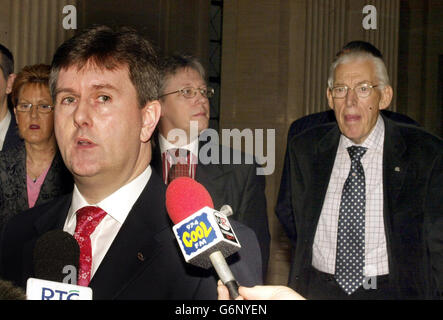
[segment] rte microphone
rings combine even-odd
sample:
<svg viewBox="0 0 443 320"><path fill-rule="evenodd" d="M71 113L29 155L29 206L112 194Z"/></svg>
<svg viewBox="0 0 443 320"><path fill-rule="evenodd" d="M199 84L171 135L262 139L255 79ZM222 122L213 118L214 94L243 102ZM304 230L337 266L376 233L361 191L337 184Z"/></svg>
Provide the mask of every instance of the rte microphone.
<svg viewBox="0 0 443 320"><path fill-rule="evenodd" d="M41 236L36 242L34 250L34 273L37 278L29 278L27 282L26 293L28 300L92 300L92 292L91 288L76 285L77 281L77 273L79 261L80 251L78 244L74 237L68 233L62 230L52 230Z"/></svg>
<svg viewBox="0 0 443 320"><path fill-rule="evenodd" d="M211 197L203 185L188 177L180 177L173 180L168 186L166 193L166 207L169 215L174 224L173 230L179 244L181 250L186 262L207 269L213 266L222 282L226 285L230 293L231 298L235 299L238 295L238 287L239 285L226 262L225 258L238 251L241 247L233 230L226 216L222 213L213 209L213 202Z"/></svg>

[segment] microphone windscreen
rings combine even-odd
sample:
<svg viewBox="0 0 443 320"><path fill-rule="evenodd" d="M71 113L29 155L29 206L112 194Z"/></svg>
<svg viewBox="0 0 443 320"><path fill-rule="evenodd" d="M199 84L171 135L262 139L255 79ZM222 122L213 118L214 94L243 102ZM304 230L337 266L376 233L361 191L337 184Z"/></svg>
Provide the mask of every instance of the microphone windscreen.
<svg viewBox="0 0 443 320"><path fill-rule="evenodd" d="M66 274L63 273L63 269L69 265L78 270L80 251L77 241L72 235L62 230L54 230L46 233L37 240L34 250L34 269L36 278L52 281L62 282Z"/></svg>
<svg viewBox="0 0 443 320"><path fill-rule="evenodd" d="M173 180L168 186L166 193L166 207L169 215L174 224L176 224L206 206L212 208L214 207L212 199L205 187L193 179L188 177L180 177Z"/></svg>

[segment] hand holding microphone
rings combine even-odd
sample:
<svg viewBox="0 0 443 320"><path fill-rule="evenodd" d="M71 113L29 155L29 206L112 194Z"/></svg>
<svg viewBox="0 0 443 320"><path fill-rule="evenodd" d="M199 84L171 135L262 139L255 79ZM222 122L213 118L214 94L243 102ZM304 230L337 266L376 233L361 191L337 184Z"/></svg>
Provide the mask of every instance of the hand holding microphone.
<svg viewBox="0 0 443 320"><path fill-rule="evenodd" d="M307 300L295 291L288 287L282 286L265 285L263 286L245 287L241 286L239 289L239 295L235 300ZM229 300L229 293L227 288L219 280L217 289L218 295L218 300Z"/></svg>
<svg viewBox="0 0 443 320"><path fill-rule="evenodd" d="M174 224L173 230L185 259L189 263L206 269L213 266L222 282L226 285L232 298L235 299L238 295L238 284L225 260L226 257L238 251L241 247L233 230L225 214L213 209L213 202L211 197L203 185L188 177L181 177L173 180L169 185L166 192L166 207L169 215Z"/></svg>

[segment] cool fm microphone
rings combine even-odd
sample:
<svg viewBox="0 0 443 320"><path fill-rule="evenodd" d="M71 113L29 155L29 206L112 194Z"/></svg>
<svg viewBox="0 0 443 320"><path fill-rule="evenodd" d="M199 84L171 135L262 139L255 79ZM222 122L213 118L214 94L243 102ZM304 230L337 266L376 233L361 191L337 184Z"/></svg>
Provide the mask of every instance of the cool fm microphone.
<svg viewBox="0 0 443 320"><path fill-rule="evenodd" d="M168 186L166 193L166 206L169 216L174 224L173 231L176 237L186 262L207 269L213 266L222 282L226 285L230 293L231 298L235 299L238 295L238 284L229 267L226 262L225 258L238 251L241 247L229 222L225 214L213 209L213 202L209 193L203 185L188 177L180 177L173 180Z"/></svg>
<svg viewBox="0 0 443 320"><path fill-rule="evenodd" d="M91 288L79 286L76 285L80 251L78 244L74 237L65 231L59 230L52 230L41 236L36 242L34 250L34 270L35 278L29 278L27 282L26 293L28 300L92 300L92 292Z"/></svg>

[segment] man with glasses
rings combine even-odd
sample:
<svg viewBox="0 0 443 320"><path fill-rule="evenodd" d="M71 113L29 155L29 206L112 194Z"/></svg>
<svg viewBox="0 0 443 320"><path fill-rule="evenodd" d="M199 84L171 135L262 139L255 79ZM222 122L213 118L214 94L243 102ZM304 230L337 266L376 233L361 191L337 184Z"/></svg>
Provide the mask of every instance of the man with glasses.
<svg viewBox="0 0 443 320"><path fill-rule="evenodd" d="M24 288L27 278L34 276L33 253L36 240L51 230L63 230L74 236L80 246L80 254L77 284L91 287L95 300L138 300L161 299L166 300L215 299L217 286L214 272L185 263L175 240L165 206L165 186L160 176L150 166L152 155L151 140L161 112L158 96L160 74L158 54L150 42L131 29L125 28L114 30L104 26L97 26L78 33L59 47L54 55L51 68L50 87L54 102L54 121L55 135L64 163L74 177L74 188L73 192L13 217L0 233L0 277ZM260 250L253 231L239 223L232 224L243 247L230 257L237 259L229 265L239 284L250 285L261 283Z"/></svg>
<svg viewBox="0 0 443 320"><path fill-rule="evenodd" d="M292 216L279 217L286 229L291 230L296 248L291 267L289 285L307 299L396 299L437 298L443 295L443 212L441 194L443 179L443 141L417 127L397 123L380 114L380 110L387 109L394 94L382 59L367 52L343 52L331 65L327 91L328 104L334 111L337 122L315 127L307 130L292 139L288 146L291 194Z"/></svg>
<svg viewBox="0 0 443 320"><path fill-rule="evenodd" d="M0 151L4 151L21 142L18 133L16 122L13 116L11 116L11 112L8 108L8 94L11 93L12 88L15 77L14 70L14 61L12 53L4 46L0 44L0 66L1 70L0 81Z"/></svg>
<svg viewBox="0 0 443 320"><path fill-rule="evenodd" d="M209 192L213 200L215 209L219 209L224 205L231 205L233 212L232 218L238 220L254 230L260 243L263 263L263 271L265 276L269 255L270 239L267 216L265 193L265 180L263 176L256 175L257 164L244 164L222 163L223 146L216 144L213 149L219 150L219 162L204 164L199 160L199 150L206 144L215 142L199 141L199 135L209 126L210 110L209 98L213 96L215 90L207 86L205 79L205 70L201 64L196 58L185 55L174 55L164 59L159 99L162 108L158 128L157 145L153 152L152 166L162 175L166 185L175 178L181 176L188 176L203 184Z"/></svg>
<svg viewBox="0 0 443 320"><path fill-rule="evenodd" d="M275 208L275 212L278 218L284 221L287 217L292 215L292 211L290 182L289 161L289 157L286 151L277 203ZM307 115L295 120L289 127L287 138L287 146L292 138L302 132L315 126L333 122L336 122L334 110L330 109L329 110ZM347 43L336 55L337 58L344 53L348 52L366 52L383 60L383 57L381 53L375 46L368 42L359 40L355 40ZM416 121L405 115L385 109L380 111L382 115L394 121L413 125L420 126ZM292 241L296 241L296 235L292 232L296 230L286 228L286 224L283 224L288 237Z"/></svg>

